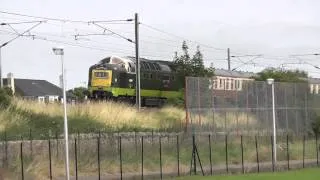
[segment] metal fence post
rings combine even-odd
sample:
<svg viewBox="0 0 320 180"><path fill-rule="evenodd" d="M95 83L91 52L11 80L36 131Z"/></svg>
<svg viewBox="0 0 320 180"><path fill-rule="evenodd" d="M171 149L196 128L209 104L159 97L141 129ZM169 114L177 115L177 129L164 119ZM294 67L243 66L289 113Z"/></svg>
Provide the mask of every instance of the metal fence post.
<svg viewBox="0 0 320 180"><path fill-rule="evenodd" d="M271 139L272 151L272 169L273 173L275 170L275 166L274 157L273 159L274 155L274 146L273 139L273 135L271 135Z"/></svg>
<svg viewBox="0 0 320 180"><path fill-rule="evenodd" d="M210 175L212 175L212 158L211 143L211 134L208 135L209 147L209 154L210 168Z"/></svg>
<svg viewBox="0 0 320 180"><path fill-rule="evenodd" d="M290 156L289 151L290 153L289 148L289 135L287 134L286 142L287 146L287 167L289 171L290 169Z"/></svg>
<svg viewBox="0 0 320 180"><path fill-rule="evenodd" d="M160 179L162 179L163 178L162 173L162 151L161 140L161 136L159 136L159 156L160 160L159 158L160 162Z"/></svg>
<svg viewBox="0 0 320 180"><path fill-rule="evenodd" d="M100 180L101 178L100 163L100 131L99 133L99 137L97 139L97 150L98 164L98 179Z"/></svg>
<svg viewBox="0 0 320 180"><path fill-rule="evenodd" d="M77 143L77 138L74 139L75 144L74 142L75 155L74 153L75 157L75 170L76 180L78 180L78 161L77 150L78 152Z"/></svg>
<svg viewBox="0 0 320 180"><path fill-rule="evenodd" d="M24 165L23 161L24 163L23 158L23 142L21 142L20 145L20 155L21 169L21 174L22 180L24 180Z"/></svg>
<svg viewBox="0 0 320 180"><path fill-rule="evenodd" d="M77 130L77 138L78 136L77 140L77 144L78 154L81 154L80 149L80 139L81 139L79 130Z"/></svg>
<svg viewBox="0 0 320 180"><path fill-rule="evenodd" d="M58 136L58 132L57 130L55 134L56 142L56 155L58 159L59 156L59 141Z"/></svg>
<svg viewBox="0 0 320 180"><path fill-rule="evenodd" d="M51 151L51 141L49 136L48 141L48 150L49 156L48 154L49 158L49 176L50 180L52 180L52 166Z"/></svg>
<svg viewBox="0 0 320 180"><path fill-rule="evenodd" d="M260 171L259 156L258 145L258 143L257 136L255 136L255 140L256 154L257 168L258 174Z"/></svg>
<svg viewBox="0 0 320 180"><path fill-rule="evenodd" d="M135 146L136 156L138 152L137 143L137 133L135 129L134 132L134 136Z"/></svg>
<svg viewBox="0 0 320 180"><path fill-rule="evenodd" d="M152 146L154 143L154 130L152 129L151 135L152 141Z"/></svg>
<svg viewBox="0 0 320 180"><path fill-rule="evenodd" d="M141 179L143 180L144 178L143 170L144 168L144 145L143 147L144 143L144 138L145 137L141 136Z"/></svg>
<svg viewBox="0 0 320 180"><path fill-rule="evenodd" d="M8 163L9 165L8 160L8 143L7 134L5 130L4 134L5 142L5 167L8 167Z"/></svg>
<svg viewBox="0 0 320 180"><path fill-rule="evenodd" d="M244 159L243 146L243 135L240 136L241 142L241 156L242 168L242 172L244 175Z"/></svg>
<svg viewBox="0 0 320 180"><path fill-rule="evenodd" d="M30 156L34 155L33 154L33 150L32 137L32 131L30 127L29 131L29 135L30 147Z"/></svg>
<svg viewBox="0 0 320 180"><path fill-rule="evenodd" d="M303 137L303 168L305 168L305 134Z"/></svg>
<svg viewBox="0 0 320 180"><path fill-rule="evenodd" d="M316 149L317 163L317 167L319 164L319 154L320 146L318 150L318 133L316 133Z"/></svg>
<svg viewBox="0 0 320 180"><path fill-rule="evenodd" d="M177 164L178 176L180 176L180 155L179 140L179 135L177 135L176 137L176 141L177 145L176 143L177 151Z"/></svg>
<svg viewBox="0 0 320 180"><path fill-rule="evenodd" d="M226 162L226 169L227 173L229 173L228 162L228 135L226 135L225 138L225 148Z"/></svg>
<svg viewBox="0 0 320 180"><path fill-rule="evenodd" d="M119 154L120 168L120 180L122 180L123 176L122 178L123 175L121 174L123 173L122 170L123 172L122 165L122 142L121 138L123 137L119 136Z"/></svg>

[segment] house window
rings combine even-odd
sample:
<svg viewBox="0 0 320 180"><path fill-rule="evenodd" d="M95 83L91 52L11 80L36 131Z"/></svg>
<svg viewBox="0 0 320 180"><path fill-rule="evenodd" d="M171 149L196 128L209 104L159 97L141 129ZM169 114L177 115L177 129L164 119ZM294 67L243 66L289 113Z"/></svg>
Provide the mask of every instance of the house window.
<svg viewBox="0 0 320 180"><path fill-rule="evenodd" d="M319 85L317 84L315 88L315 94L318 94L319 92Z"/></svg>
<svg viewBox="0 0 320 180"><path fill-rule="evenodd" d="M237 86L238 86L237 89L240 90L241 90L241 82L243 81L239 80L238 79Z"/></svg>
<svg viewBox="0 0 320 180"><path fill-rule="evenodd" d="M235 87L235 90L239 89L238 88L238 80L235 80L234 82L235 86L234 84Z"/></svg>
<svg viewBox="0 0 320 180"><path fill-rule="evenodd" d="M230 88L232 91L234 88L234 80L233 79L229 80L231 81L230 84L231 87Z"/></svg>
<svg viewBox="0 0 320 180"><path fill-rule="evenodd" d="M228 90L229 90L229 79L226 79L225 85L225 89Z"/></svg>
<svg viewBox="0 0 320 180"><path fill-rule="evenodd" d="M310 87L310 93L313 94L313 84L311 84Z"/></svg>
<svg viewBox="0 0 320 180"><path fill-rule="evenodd" d="M218 84L217 80L214 80L214 89L217 89L218 88Z"/></svg>
<svg viewBox="0 0 320 180"><path fill-rule="evenodd" d="M220 83L219 87L222 88L223 88L223 80L221 79L219 79L219 85Z"/></svg>

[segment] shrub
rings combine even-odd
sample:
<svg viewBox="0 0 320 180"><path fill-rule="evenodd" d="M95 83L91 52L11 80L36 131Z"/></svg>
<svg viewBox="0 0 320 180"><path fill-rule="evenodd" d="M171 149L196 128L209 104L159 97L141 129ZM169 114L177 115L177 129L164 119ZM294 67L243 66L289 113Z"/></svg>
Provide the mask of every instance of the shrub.
<svg viewBox="0 0 320 180"><path fill-rule="evenodd" d="M320 134L320 116L317 116L312 123L312 129L314 134Z"/></svg>
<svg viewBox="0 0 320 180"><path fill-rule="evenodd" d="M5 90L7 89L1 88L0 91L0 108L7 108L11 103L11 96L9 95L9 91Z"/></svg>

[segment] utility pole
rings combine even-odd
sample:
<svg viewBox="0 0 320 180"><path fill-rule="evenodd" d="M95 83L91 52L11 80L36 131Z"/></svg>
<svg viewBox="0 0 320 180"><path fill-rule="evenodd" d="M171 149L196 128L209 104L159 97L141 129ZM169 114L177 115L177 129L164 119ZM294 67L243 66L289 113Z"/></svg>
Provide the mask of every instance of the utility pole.
<svg viewBox="0 0 320 180"><path fill-rule="evenodd" d="M228 63L228 70L230 71L231 70L230 59L230 48L228 48L227 51L227 55L228 59L227 57Z"/></svg>
<svg viewBox="0 0 320 180"><path fill-rule="evenodd" d="M135 43L136 61L136 100L137 110L139 111L141 107L141 103L140 88L140 67L139 50L139 24L138 15L139 14L135 13Z"/></svg>

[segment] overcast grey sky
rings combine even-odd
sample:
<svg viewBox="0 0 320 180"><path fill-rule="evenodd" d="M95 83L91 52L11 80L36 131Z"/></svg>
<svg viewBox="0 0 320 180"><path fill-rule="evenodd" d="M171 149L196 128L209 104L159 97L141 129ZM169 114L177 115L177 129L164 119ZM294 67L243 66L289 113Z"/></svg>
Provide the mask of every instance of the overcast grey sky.
<svg viewBox="0 0 320 180"><path fill-rule="evenodd" d="M60 0L1 0L0 10L10 12L39 16L89 21L96 20L124 19L133 18L135 12L139 13L141 22L199 43L207 66L211 63L217 68L227 68L226 55L226 48L230 47L232 55L251 54L263 54L264 58L255 59L256 66L250 65L241 66L239 70L258 72L266 66L278 67L281 63L290 62L297 62L297 60L287 56L291 54L319 53L320 31L320 16L319 11L320 1L314 0L192 0L165 0L159 1L133 0L70 0L66 1ZM93 49L69 46L64 44L68 88L83 85L83 82L87 82L89 66L103 58L114 54L123 56L134 55L134 45L115 36L91 36L75 41L73 35L78 34L99 33L103 31L91 24L49 21L40 25L30 32L38 36L35 40L26 37L22 37L14 41L2 49L3 75L12 72L16 78L31 78L47 80L58 85L59 81L58 77L61 72L59 57L53 55L51 48L59 44L42 40L41 39L57 40L74 44L93 47ZM182 39L160 33L142 25L140 26L141 48L141 56L156 59L171 60L174 52L180 49ZM134 24L102 24L105 26L129 38L134 39ZM0 13L0 22L15 22L35 20L31 18L16 16ZM313 77L320 77L320 71L308 65L290 65L286 68L299 67L308 71ZM0 43L6 42L15 35L8 35L8 31L14 32L8 27L1 26L0 31ZM232 58L232 68L238 67L242 62L250 60L250 58ZM303 60L316 65L320 65L315 56L303 56ZM21 32L34 24L13 25L13 27ZM189 42L191 54L195 49L197 43Z"/></svg>

